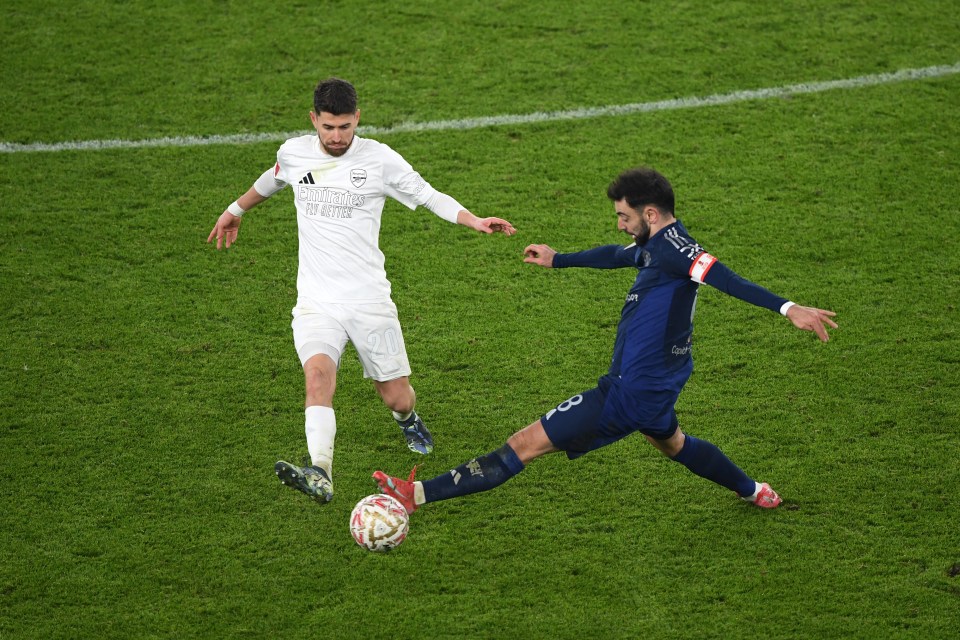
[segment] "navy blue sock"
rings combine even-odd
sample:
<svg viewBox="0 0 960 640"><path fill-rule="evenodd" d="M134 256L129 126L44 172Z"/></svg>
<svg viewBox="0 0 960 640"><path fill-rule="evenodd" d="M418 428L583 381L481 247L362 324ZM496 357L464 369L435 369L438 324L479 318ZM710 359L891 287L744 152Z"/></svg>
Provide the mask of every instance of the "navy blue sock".
<svg viewBox="0 0 960 640"><path fill-rule="evenodd" d="M695 438L685 433L685 442L679 453L671 459L682 464L694 473L729 489L735 492L742 497L752 495L755 491L755 482L714 445L708 441Z"/></svg>
<svg viewBox="0 0 960 640"><path fill-rule="evenodd" d="M432 502L489 490L502 484L523 470L524 465L510 446L506 445L490 453L472 460L446 473L422 482L425 502Z"/></svg>

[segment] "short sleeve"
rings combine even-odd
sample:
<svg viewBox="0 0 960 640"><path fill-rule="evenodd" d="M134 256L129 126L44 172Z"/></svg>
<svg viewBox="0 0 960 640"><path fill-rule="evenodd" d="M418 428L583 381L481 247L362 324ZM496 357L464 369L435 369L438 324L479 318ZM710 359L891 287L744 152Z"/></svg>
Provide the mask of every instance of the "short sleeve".
<svg viewBox="0 0 960 640"><path fill-rule="evenodd" d="M278 150L276 156L276 162L274 167L273 176L275 180L289 184L290 182L287 178L284 170L285 168L285 164L284 153L285 145L282 145Z"/></svg>

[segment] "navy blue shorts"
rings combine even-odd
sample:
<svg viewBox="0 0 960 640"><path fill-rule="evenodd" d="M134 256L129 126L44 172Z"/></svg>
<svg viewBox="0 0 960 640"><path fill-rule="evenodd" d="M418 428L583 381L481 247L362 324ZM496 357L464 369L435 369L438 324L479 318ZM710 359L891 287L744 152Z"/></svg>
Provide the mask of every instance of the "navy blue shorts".
<svg viewBox="0 0 960 640"><path fill-rule="evenodd" d="M598 380L598 386L568 399L540 418L547 436L553 445L572 459L612 443L638 431L659 440L666 439L673 435L678 426L674 405L679 393L673 390L633 392L626 396L618 386L605 377Z"/></svg>

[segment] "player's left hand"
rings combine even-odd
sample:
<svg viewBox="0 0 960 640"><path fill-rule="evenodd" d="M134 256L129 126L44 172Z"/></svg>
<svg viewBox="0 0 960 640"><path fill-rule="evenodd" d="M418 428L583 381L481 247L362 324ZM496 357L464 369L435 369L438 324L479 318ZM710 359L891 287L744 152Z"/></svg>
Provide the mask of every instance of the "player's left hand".
<svg viewBox="0 0 960 640"><path fill-rule="evenodd" d="M795 304L787 310L786 317L798 328L802 330L814 332L822 342L827 342L829 339L826 328L828 326L834 329L839 327L831 318L837 315L835 312L816 308L800 306Z"/></svg>

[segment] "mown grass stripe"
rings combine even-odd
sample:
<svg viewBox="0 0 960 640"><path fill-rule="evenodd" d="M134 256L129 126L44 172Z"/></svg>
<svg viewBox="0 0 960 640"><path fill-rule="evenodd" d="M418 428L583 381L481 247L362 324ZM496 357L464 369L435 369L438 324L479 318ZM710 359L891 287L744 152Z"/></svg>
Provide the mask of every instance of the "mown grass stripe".
<svg viewBox="0 0 960 640"><path fill-rule="evenodd" d="M956 64L909 69L837 80L814 82L696 97L548 112L540 112L448 120L406 123L388 127L359 127L358 132L364 135L386 135L403 132L421 132L455 130L467 130L494 126L552 122L712 106L845 89L854 89L899 82L929 79L960 73L960 61ZM307 132L307 131L239 134L204 136L181 136L136 140L94 140L51 143L12 143L0 142L0 153L48 152L161 147L187 147L224 144L232 145L284 140Z"/></svg>

